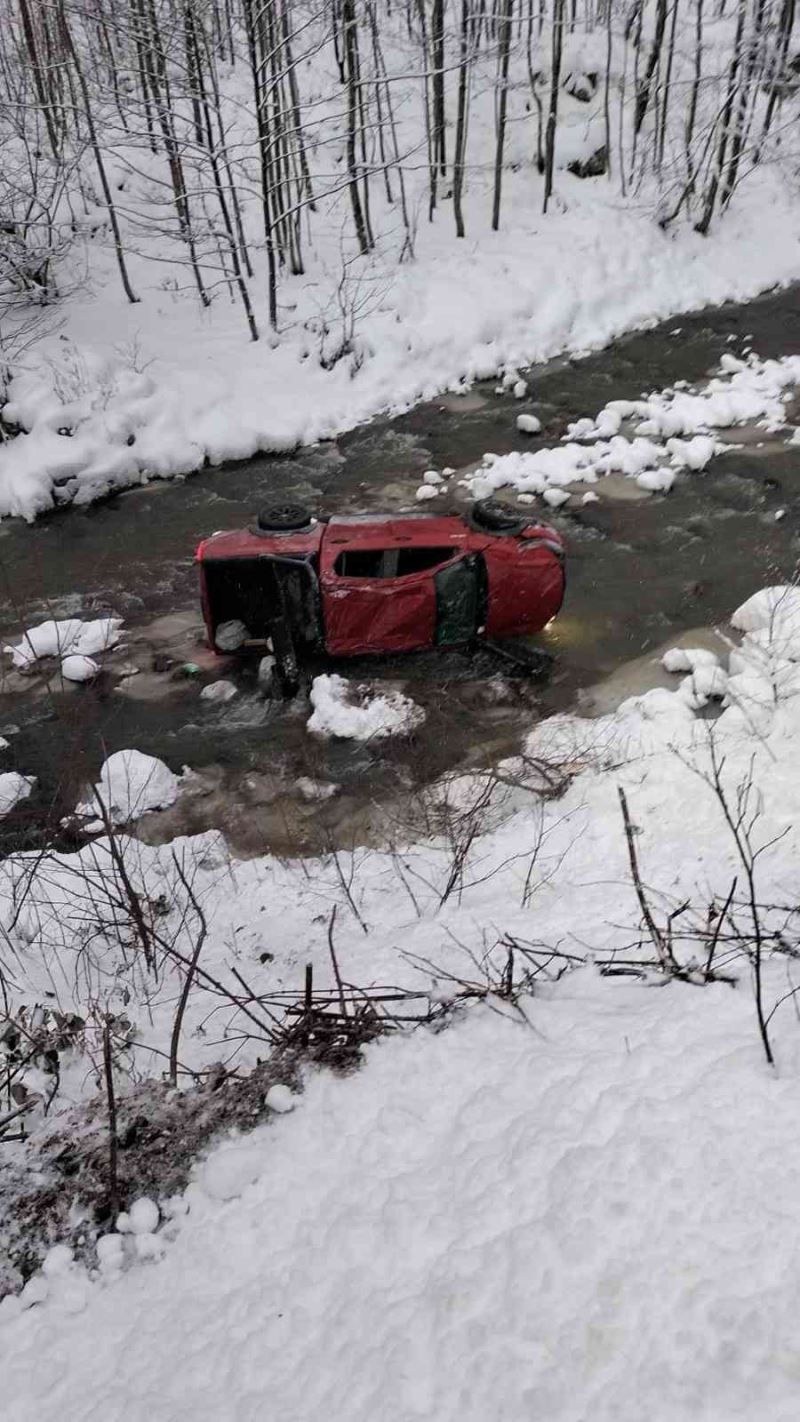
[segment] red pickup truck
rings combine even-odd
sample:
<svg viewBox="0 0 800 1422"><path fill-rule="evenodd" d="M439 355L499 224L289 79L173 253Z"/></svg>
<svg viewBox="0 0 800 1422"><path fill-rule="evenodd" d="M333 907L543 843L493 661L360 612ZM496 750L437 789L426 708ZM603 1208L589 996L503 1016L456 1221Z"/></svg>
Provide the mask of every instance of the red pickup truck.
<svg viewBox="0 0 800 1422"><path fill-rule="evenodd" d="M556 615L562 603L565 585L563 540L556 531L492 501L483 501L465 517L424 513L346 515L317 520L299 506L287 505L263 511L250 529L214 533L197 548L203 611L210 645L223 652L264 650L269 642L286 677L303 651L316 650L338 657L411 651L536 634Z"/></svg>

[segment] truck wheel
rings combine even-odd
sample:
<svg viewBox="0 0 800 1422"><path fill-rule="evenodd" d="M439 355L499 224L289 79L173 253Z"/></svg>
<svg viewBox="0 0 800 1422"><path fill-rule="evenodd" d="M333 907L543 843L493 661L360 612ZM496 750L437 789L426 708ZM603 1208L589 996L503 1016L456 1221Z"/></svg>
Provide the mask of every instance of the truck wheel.
<svg viewBox="0 0 800 1422"><path fill-rule="evenodd" d="M267 532L284 532L301 530L307 528L312 523L312 513L302 505L295 503L288 502L284 504L266 507L259 512L257 518L257 526L260 531Z"/></svg>
<svg viewBox="0 0 800 1422"><path fill-rule="evenodd" d="M491 499L484 499L473 505L472 512L473 521L480 527L492 532L510 532L518 529L524 525L525 521L517 510L497 500Z"/></svg>

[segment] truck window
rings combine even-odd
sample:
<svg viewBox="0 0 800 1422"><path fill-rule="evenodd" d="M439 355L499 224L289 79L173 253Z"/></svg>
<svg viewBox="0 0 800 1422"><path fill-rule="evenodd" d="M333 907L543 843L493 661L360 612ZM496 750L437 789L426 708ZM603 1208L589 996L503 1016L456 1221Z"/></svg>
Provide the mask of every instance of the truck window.
<svg viewBox="0 0 800 1422"><path fill-rule="evenodd" d="M341 552L336 560L334 567L335 574L342 577L378 579L411 576L442 565L453 557L454 549L447 547L421 547L413 546L381 550L371 550L355 549Z"/></svg>

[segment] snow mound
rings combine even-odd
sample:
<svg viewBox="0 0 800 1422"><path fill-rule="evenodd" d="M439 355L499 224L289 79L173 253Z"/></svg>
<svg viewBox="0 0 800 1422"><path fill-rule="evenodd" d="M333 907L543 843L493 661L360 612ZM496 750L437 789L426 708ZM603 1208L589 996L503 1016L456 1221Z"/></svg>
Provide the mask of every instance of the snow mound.
<svg viewBox="0 0 800 1422"><path fill-rule="evenodd" d="M160 1214L158 1206L150 1197L139 1197L132 1204L129 1211L130 1229L136 1235L145 1235L154 1233L158 1226L160 1219Z"/></svg>
<svg viewBox="0 0 800 1422"><path fill-rule="evenodd" d="M800 1289L773 1212L752 1205L777 1196L790 1223L797 1217L790 1184L800 1168L795 1074L779 1082L758 1063L744 991L626 985L583 970L531 1002L531 1023L476 1009L447 1031L388 1041L369 1049L364 1069L343 1079L324 1072L311 1077L299 1110L213 1151L187 1192L193 1204L162 1260L119 1274L120 1246L102 1246L112 1284L89 1285L81 1314L56 1306L58 1280L35 1275L30 1301L47 1300L4 1323L4 1402L15 1422L51 1422L70 1417L109 1415L109 1398L121 1399L115 1418L232 1419L267 1415L299 1422L434 1419L438 1422L577 1422L790 1419L796 1412L795 1326Z"/></svg>
<svg viewBox="0 0 800 1422"><path fill-rule="evenodd" d="M698 665L680 686L680 694L694 710L702 709L711 700L722 700L727 694L729 682L728 674L720 666Z"/></svg>
<svg viewBox="0 0 800 1422"><path fill-rule="evenodd" d="M250 1185L258 1178L264 1168L264 1156L258 1145L257 1140L251 1137L246 1139L233 1139L222 1143L201 1166L197 1172L199 1185L204 1194L213 1201L226 1202L242 1196Z"/></svg>
<svg viewBox="0 0 800 1422"><path fill-rule="evenodd" d="M76 682L85 682L93 679L98 673L100 669L98 663L88 656L80 654L70 654L63 659L61 665L61 673L65 680Z"/></svg>
<svg viewBox="0 0 800 1422"><path fill-rule="evenodd" d="M666 447L672 458L673 465L680 468L686 468L694 472L701 472L717 452L725 447L708 435L697 435L687 441L676 438L667 440Z"/></svg>
<svg viewBox="0 0 800 1422"><path fill-rule="evenodd" d="M104 763L94 793L76 807L75 814L81 817L94 817L86 828L92 831L104 828L103 818L97 818L99 798L105 808L112 825L121 825L138 818L148 811L168 807L176 800L179 788L179 778L160 760L136 750L121 750L112 754Z"/></svg>
<svg viewBox="0 0 800 1422"><path fill-rule="evenodd" d="M265 1097L265 1107L278 1114L285 1114L294 1110L298 1102L297 1097L286 1084L275 1083L268 1090Z"/></svg>
<svg viewBox="0 0 800 1422"><path fill-rule="evenodd" d="M731 618L732 625L739 630L747 633L777 631L784 637L796 632L800 638L800 588L793 585L778 585L759 590L737 609Z"/></svg>
<svg viewBox="0 0 800 1422"><path fill-rule="evenodd" d="M661 664L665 670L671 673L690 673L701 667L714 667L719 665L719 659L715 653L707 649L697 648L676 647L670 649L664 653L661 659Z"/></svg>
<svg viewBox="0 0 800 1422"><path fill-rule="evenodd" d="M22 775L16 772L5 772L0 775L0 818L6 816L22 800L29 796L36 782L35 777Z"/></svg>
<svg viewBox="0 0 800 1422"><path fill-rule="evenodd" d="M24 671L30 669L37 660L48 657L58 657L81 656L90 658L113 647L119 640L119 630L123 619L111 617L86 622L78 618L47 621L25 631L19 644L4 646L3 650L11 655L15 669Z"/></svg>
<svg viewBox="0 0 800 1422"><path fill-rule="evenodd" d="M725 446L707 431L753 422L772 430L786 425L785 404L794 385L800 381L800 356L763 360L754 354L745 361L723 356L720 375L714 376L700 392L666 389L637 401L611 400L594 419L585 417L571 423L560 446L529 452L514 452L503 456L487 453L480 468L463 481L476 497L485 497L503 486L548 498L547 490L578 482L592 484L610 473L635 478L641 488L652 493L667 493L673 486L678 469L699 474ZM521 433L535 433L540 426L535 417L520 415L516 426ZM625 421L636 421L631 438L620 432Z"/></svg>
<svg viewBox="0 0 800 1422"><path fill-rule="evenodd" d="M647 470L637 476L637 485L649 492L657 492L666 493L672 488L675 478L674 470L663 468Z"/></svg>
<svg viewBox="0 0 800 1422"><path fill-rule="evenodd" d="M310 695L313 712L307 724L308 730L317 735L364 741L408 733L424 722L425 712L411 700L398 691L377 695L368 688L357 688L337 674L325 675L314 678Z"/></svg>

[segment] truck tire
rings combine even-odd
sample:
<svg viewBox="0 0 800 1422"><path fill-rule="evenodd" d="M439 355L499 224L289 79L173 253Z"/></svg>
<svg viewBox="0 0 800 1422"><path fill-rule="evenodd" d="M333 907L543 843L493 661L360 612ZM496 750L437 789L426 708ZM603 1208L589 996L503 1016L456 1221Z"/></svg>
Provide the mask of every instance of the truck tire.
<svg viewBox="0 0 800 1422"><path fill-rule="evenodd" d="M490 532L513 532L524 526L526 521L517 510L497 500L488 498L480 501L473 505L472 512L472 519L477 526Z"/></svg>
<svg viewBox="0 0 800 1422"><path fill-rule="evenodd" d="M259 511L257 518L257 529L262 532L283 532L298 531L306 528L312 523L312 514L306 507L297 503L286 502L282 504L266 507Z"/></svg>

